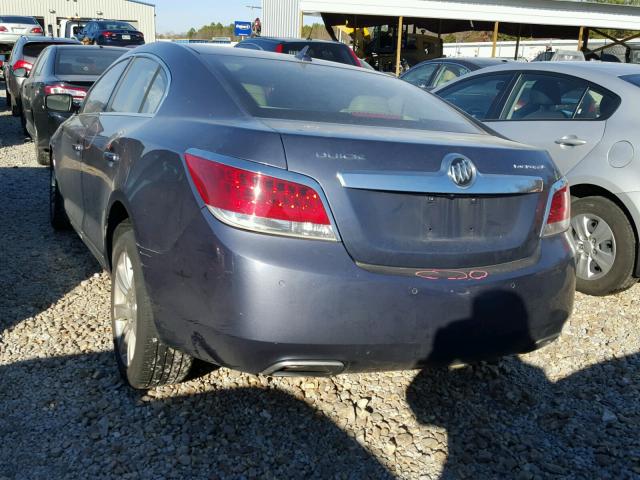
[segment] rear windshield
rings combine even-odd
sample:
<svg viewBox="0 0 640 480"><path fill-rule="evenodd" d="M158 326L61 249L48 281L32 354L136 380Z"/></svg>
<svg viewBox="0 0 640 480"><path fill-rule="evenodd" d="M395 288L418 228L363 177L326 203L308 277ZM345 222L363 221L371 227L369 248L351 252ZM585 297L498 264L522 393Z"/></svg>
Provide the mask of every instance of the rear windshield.
<svg viewBox="0 0 640 480"><path fill-rule="evenodd" d="M54 42L29 42L24 45L22 53L24 59L33 63L42 51L49 46L57 44Z"/></svg>
<svg viewBox="0 0 640 480"><path fill-rule="evenodd" d="M349 47L343 44L325 43L301 42L287 42L283 44L283 53L295 55L306 46L309 46L308 54L313 58L316 58L351 65L355 65L355 62L352 56L349 52Z"/></svg>
<svg viewBox="0 0 640 480"><path fill-rule="evenodd" d="M371 73L363 69L352 69L307 63L248 57L205 55L212 69L221 74L236 94L237 101L253 116L261 117L345 124L366 125L481 134L485 133L443 101L403 81L386 75Z"/></svg>
<svg viewBox="0 0 640 480"><path fill-rule="evenodd" d="M38 24L37 20L33 17L11 16L0 16L0 23L4 23L27 24Z"/></svg>
<svg viewBox="0 0 640 480"><path fill-rule="evenodd" d="M136 30L133 26L128 23L124 22L98 22L99 28L105 30L129 30L134 31Z"/></svg>
<svg viewBox="0 0 640 480"><path fill-rule="evenodd" d="M70 49L59 50L56 57L55 66L55 75L101 75L111 63L112 63L124 53L116 50L94 49L88 49L82 47Z"/></svg>
<svg viewBox="0 0 640 480"><path fill-rule="evenodd" d="M631 74L633 75L629 75L621 76L620 78L626 81L639 87L640 87L640 74Z"/></svg>

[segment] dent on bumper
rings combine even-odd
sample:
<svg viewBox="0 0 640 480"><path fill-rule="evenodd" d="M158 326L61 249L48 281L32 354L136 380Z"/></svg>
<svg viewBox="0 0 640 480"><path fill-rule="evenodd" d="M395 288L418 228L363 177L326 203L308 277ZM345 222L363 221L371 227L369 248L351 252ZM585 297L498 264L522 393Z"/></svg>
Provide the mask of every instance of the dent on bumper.
<svg viewBox="0 0 640 480"><path fill-rule="evenodd" d="M344 362L347 371L387 370L492 358L532 350L558 335L572 310L575 284L575 266L566 237L562 235L544 240L537 258L524 264L476 270L484 273L463 278L429 274L385 273L363 268L355 264L341 244L258 235L224 226L211 218L205 223L191 225L170 250L160 253L141 250L146 282L153 302L159 336L167 343L202 359L241 370L258 373L283 360L330 360Z"/></svg>

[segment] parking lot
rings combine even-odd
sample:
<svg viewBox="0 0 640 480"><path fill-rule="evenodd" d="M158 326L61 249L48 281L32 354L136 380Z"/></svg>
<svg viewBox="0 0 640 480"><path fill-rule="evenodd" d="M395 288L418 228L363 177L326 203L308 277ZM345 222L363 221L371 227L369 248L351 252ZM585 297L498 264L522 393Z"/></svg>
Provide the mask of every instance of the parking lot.
<svg viewBox="0 0 640 480"><path fill-rule="evenodd" d="M48 168L37 165L33 144L24 139L19 122L4 107L4 84L0 84L0 382L0 479L121 477L125 478L517 478L640 478L640 284L621 294L605 298L577 295L574 313L558 341L534 353L505 359L498 363L455 369L341 375L334 378L269 378L220 369L175 386L138 393L122 384L112 357L109 279L74 232L56 233L50 228L48 216Z"/></svg>

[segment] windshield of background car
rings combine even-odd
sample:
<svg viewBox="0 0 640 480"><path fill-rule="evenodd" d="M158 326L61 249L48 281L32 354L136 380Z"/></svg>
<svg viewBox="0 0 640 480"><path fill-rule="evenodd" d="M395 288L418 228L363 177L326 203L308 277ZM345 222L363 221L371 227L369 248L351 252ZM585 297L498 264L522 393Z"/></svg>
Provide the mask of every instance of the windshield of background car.
<svg viewBox="0 0 640 480"><path fill-rule="evenodd" d="M131 25L125 22L98 22L99 29L104 30L128 30L135 31L136 29Z"/></svg>
<svg viewBox="0 0 640 480"><path fill-rule="evenodd" d="M633 75L629 75L621 76L620 78L630 83L639 87L640 87L640 74L631 74Z"/></svg>
<svg viewBox="0 0 640 480"><path fill-rule="evenodd" d="M0 23L4 23L27 24L38 24L37 20L33 17L11 16L0 16Z"/></svg>
<svg viewBox="0 0 640 480"><path fill-rule="evenodd" d="M65 50L59 50L57 53L54 70L56 75L92 75L97 76L102 74L106 69L111 64L125 52L115 50L97 49L88 49L84 47Z"/></svg>
<svg viewBox="0 0 640 480"><path fill-rule="evenodd" d="M386 75L368 72L364 70L300 62L251 57L204 55L213 71L222 75L235 94L236 100L253 116L271 118L358 125L366 125L478 134L486 133L443 101L401 80Z"/></svg>
<svg viewBox="0 0 640 480"><path fill-rule="evenodd" d="M314 58L351 65L355 65L355 61L348 50L350 48L342 44L306 42L287 42L283 44L283 53L295 55L305 47L309 46L308 55Z"/></svg>

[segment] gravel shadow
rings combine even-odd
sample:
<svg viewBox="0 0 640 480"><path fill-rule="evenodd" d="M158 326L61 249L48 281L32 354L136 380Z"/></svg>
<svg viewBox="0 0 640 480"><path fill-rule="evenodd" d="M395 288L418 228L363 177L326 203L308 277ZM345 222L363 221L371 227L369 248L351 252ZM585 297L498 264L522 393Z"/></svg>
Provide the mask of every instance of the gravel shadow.
<svg viewBox="0 0 640 480"><path fill-rule="evenodd" d="M0 368L0 390L5 398L0 404L0 421L3 439L0 443L0 474L13 478L206 478L307 478L382 479L393 477L373 456L323 414L290 395L274 388L240 388L159 399L131 390L123 385L115 369L111 352L24 361Z"/></svg>
<svg viewBox="0 0 640 480"><path fill-rule="evenodd" d="M25 138L19 119L14 117L9 113L5 115L0 115L0 148L10 146L21 145L30 141L28 138ZM4 82L0 82L0 90L2 93L0 96L0 110L8 109L5 94L4 96L5 86Z"/></svg>
<svg viewBox="0 0 640 480"><path fill-rule="evenodd" d="M514 357L502 360L497 366L482 365L449 372L442 370L422 371L407 389L407 402L421 424L436 425L446 428L448 437L448 457L441 479L487 478L496 479L528 479L551 478L589 479L593 478L640 479L640 353L589 367L555 383L548 380L541 369L527 364Z"/></svg>
<svg viewBox="0 0 640 480"><path fill-rule="evenodd" d="M49 223L49 175L48 168L19 167L15 168L0 168L0 332L43 311L84 280L101 271L98 263L91 255L74 232L54 232Z"/></svg>

